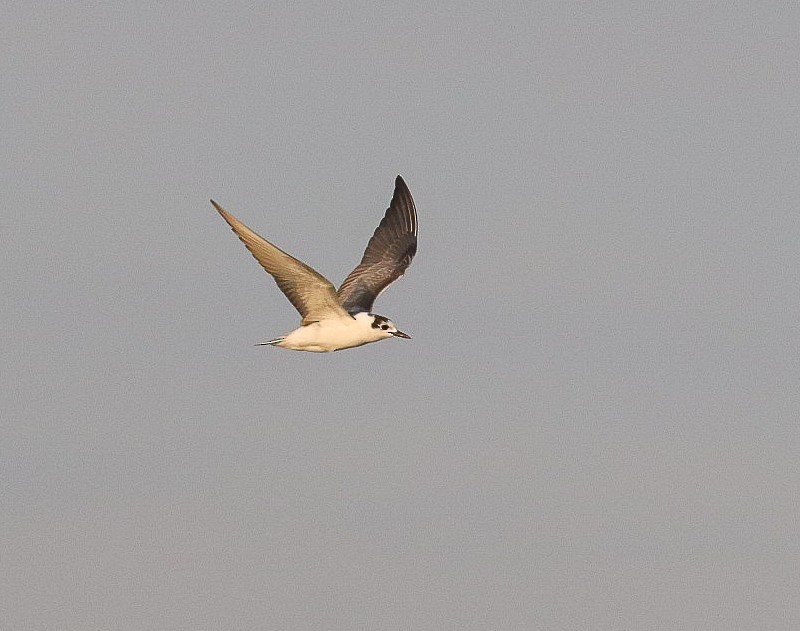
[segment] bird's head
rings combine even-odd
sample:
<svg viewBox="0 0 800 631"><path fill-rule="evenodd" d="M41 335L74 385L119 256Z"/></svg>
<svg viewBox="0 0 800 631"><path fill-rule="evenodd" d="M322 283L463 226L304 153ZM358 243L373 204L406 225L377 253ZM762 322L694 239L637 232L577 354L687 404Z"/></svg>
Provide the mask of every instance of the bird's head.
<svg viewBox="0 0 800 631"><path fill-rule="evenodd" d="M370 313L360 313L355 316L357 320L363 320L365 324L369 324L370 328L375 335L377 339L382 339L391 337L395 337L407 339L411 339L409 335L399 330L391 320L383 316Z"/></svg>

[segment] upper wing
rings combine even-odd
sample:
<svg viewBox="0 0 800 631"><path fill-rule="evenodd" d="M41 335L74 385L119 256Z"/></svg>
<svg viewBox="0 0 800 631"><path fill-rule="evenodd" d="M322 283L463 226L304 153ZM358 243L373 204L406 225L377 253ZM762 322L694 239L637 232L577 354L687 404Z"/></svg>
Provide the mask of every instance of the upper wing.
<svg viewBox="0 0 800 631"><path fill-rule="evenodd" d="M417 218L415 206L411 195L402 177L397 176L393 195L390 205L368 244L360 263L346 278L338 290L339 299L344 309L351 313L370 312L375 299L385 288L402 276L414 257L417 246Z"/></svg>
<svg viewBox="0 0 800 631"><path fill-rule="evenodd" d="M211 199L211 203L265 270L273 276L280 289L303 317L303 324L333 317L340 317L348 315L339 302L333 285L326 279L312 268L276 247L251 230L226 211Z"/></svg>

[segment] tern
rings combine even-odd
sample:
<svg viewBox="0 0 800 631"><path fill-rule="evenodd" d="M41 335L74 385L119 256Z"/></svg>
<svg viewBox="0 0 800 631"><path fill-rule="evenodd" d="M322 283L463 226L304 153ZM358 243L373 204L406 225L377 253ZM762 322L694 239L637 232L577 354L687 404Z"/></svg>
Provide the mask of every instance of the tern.
<svg viewBox="0 0 800 631"><path fill-rule="evenodd" d="M257 234L211 199L211 203L259 263L274 279L278 286L302 317L301 326L285 335L261 344L301 351L328 352L351 348L393 337L410 339L410 336L400 331L390 319L371 312L374 301L389 285L402 277L415 255L417 246L417 215L413 199L404 180L398 174L390 206L370 240L359 263L336 290L332 283L308 265L286 253Z"/></svg>

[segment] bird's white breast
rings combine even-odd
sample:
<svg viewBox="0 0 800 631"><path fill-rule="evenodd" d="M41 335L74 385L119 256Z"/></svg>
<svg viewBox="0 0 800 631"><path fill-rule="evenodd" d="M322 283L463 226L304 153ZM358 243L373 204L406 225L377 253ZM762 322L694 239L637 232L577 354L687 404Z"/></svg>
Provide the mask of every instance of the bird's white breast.
<svg viewBox="0 0 800 631"><path fill-rule="evenodd" d="M372 317L341 318L322 320L299 328L286 335L284 339L276 345L288 349L316 352L326 352L355 347L382 339L386 336L384 332L371 326Z"/></svg>

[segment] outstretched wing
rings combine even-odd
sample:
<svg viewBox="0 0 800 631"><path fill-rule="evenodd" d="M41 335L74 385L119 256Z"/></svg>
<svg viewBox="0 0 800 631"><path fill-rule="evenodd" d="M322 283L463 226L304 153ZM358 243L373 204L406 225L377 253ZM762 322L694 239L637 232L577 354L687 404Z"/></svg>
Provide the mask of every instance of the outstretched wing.
<svg viewBox="0 0 800 631"><path fill-rule="evenodd" d="M211 199L211 203L265 270L273 276L278 286L301 315L303 319L303 324L334 317L344 317L348 315L339 302L334 286L325 278L312 268L276 247L244 225Z"/></svg>
<svg viewBox="0 0 800 631"><path fill-rule="evenodd" d="M360 263L347 277L338 290L338 297L345 310L352 314L360 312L370 312L377 296L392 283L403 275L415 255L417 246L417 215L412 197L402 177L397 176L393 195L390 205L368 244Z"/></svg>

